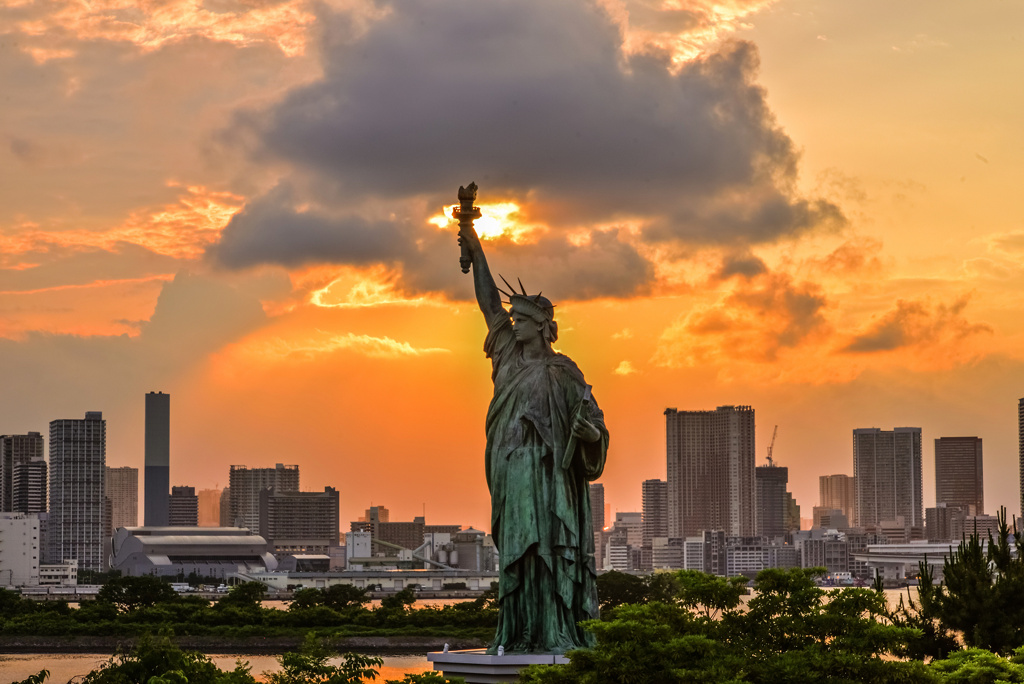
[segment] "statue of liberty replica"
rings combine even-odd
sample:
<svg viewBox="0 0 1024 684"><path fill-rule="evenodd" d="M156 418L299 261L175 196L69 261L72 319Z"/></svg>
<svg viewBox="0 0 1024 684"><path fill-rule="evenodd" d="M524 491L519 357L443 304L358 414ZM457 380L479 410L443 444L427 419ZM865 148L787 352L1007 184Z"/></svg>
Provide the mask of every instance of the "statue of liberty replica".
<svg viewBox="0 0 1024 684"><path fill-rule="evenodd" d="M551 349L558 332L553 305L545 296L527 294L520 279L518 292L503 279L509 292L497 288L472 221L481 215L475 206L476 184L459 190L460 208L454 216L459 220L463 272L472 267L476 297L488 327L483 349L492 363L493 395L486 418L485 470L491 497L491 533L500 557L499 590L499 624L488 654L495 654L501 646L506 654L557 653L593 645L592 636L579 628L579 621L598 618L593 532L588 482L599 478L604 467L609 438L602 415L579 368L570 358Z"/></svg>

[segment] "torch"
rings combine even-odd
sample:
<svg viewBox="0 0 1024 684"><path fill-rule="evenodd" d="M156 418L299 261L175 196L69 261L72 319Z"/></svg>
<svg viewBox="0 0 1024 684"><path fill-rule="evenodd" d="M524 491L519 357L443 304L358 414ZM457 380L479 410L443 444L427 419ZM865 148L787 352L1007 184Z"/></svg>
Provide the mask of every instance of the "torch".
<svg viewBox="0 0 1024 684"><path fill-rule="evenodd" d="M459 223L460 231L466 229L473 230L473 221L481 216L480 208L473 205L477 195L477 187L476 183L470 183L468 187L459 187L458 196L460 204L459 208L453 211L453 216ZM463 273L469 273L472 259L468 247L460 236L459 242L461 246L460 266Z"/></svg>

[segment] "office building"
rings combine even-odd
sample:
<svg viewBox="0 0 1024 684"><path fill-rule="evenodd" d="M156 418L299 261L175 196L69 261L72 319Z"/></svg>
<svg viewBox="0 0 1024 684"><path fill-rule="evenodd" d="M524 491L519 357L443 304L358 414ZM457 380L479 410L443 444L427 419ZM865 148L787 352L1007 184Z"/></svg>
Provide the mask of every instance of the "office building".
<svg viewBox="0 0 1024 684"><path fill-rule="evenodd" d="M232 526L233 522L231 510L231 498L230 487L225 487L221 493L219 504L219 518L221 527L228 527Z"/></svg>
<svg viewBox="0 0 1024 684"><path fill-rule="evenodd" d="M278 558L291 554L327 554L331 546L336 546L339 541L339 498L337 490L328 486L321 492L281 492L268 487L260 493L259 514L260 518L259 533L267 542L271 552ZM419 544L424 540L421 534Z"/></svg>
<svg viewBox="0 0 1024 684"><path fill-rule="evenodd" d="M666 409L667 437L668 536L675 538L691 537L707 530L719 530L733 536L751 536L756 530L754 435L755 421L753 408L749 406L722 406L713 411L679 411L673 408Z"/></svg>
<svg viewBox="0 0 1024 684"><path fill-rule="evenodd" d="M1020 509L1022 516L1024 516L1024 398L1021 398L1018 403L1018 438L1019 460Z"/></svg>
<svg viewBox="0 0 1024 684"><path fill-rule="evenodd" d="M603 568L604 547L603 532L605 525L605 493L603 483L591 483L589 486L589 493L591 508L592 524L594 537L595 559L596 568Z"/></svg>
<svg viewBox="0 0 1024 684"><path fill-rule="evenodd" d="M202 489L197 492L199 512L198 513L198 526L213 527L220 525L220 503L222 494L222 490L218 488L212 489Z"/></svg>
<svg viewBox="0 0 1024 684"><path fill-rule="evenodd" d="M789 499L787 490L788 480L788 468L774 465L756 466L755 476L757 499L757 516L756 525L757 535L772 539L784 535L789 529L790 522Z"/></svg>
<svg viewBox="0 0 1024 684"><path fill-rule="evenodd" d="M39 515L16 512L0 512L0 587L10 587L33 586L39 584L40 548L41 533Z"/></svg>
<svg viewBox="0 0 1024 684"><path fill-rule="evenodd" d="M46 530L45 563L60 564L67 560L77 560L79 570L105 571L107 564L104 548L109 523L105 518L105 464L106 424L100 411L86 412L84 419L69 419L55 420L50 423L49 465L50 487L50 508Z"/></svg>
<svg viewBox="0 0 1024 684"><path fill-rule="evenodd" d="M275 468L250 468L246 466L231 465L229 476L231 518L234 526L244 527L256 532L259 528L259 497L262 490L269 487L281 492L299 492L299 465L276 464Z"/></svg>
<svg viewBox="0 0 1024 684"><path fill-rule="evenodd" d="M47 511L47 493L46 489L47 467L44 457L43 436L37 432L30 432L23 435L0 435L0 512L40 513Z"/></svg>
<svg viewBox="0 0 1024 684"><path fill-rule="evenodd" d="M106 467L105 497L111 502L111 510L110 525L112 530L122 527L134 527L138 525L138 469L126 466L113 468Z"/></svg>
<svg viewBox="0 0 1024 684"><path fill-rule="evenodd" d="M161 392L148 392L145 397L145 418L144 489L145 493L144 526L167 526L169 510L169 431L170 421L169 406L170 396Z"/></svg>
<svg viewBox="0 0 1024 684"><path fill-rule="evenodd" d="M923 528L921 428L905 427L886 432L876 428L854 429L853 437L854 475L856 479L857 525L863 528L901 519L906 528Z"/></svg>
<svg viewBox="0 0 1024 684"><path fill-rule="evenodd" d="M818 506L813 508L812 528L820 528L841 530L846 529L851 527L850 521L844 512L840 509L828 508L822 506Z"/></svg>
<svg viewBox="0 0 1024 684"><path fill-rule="evenodd" d="M841 511L851 523L855 520L856 504L856 480L853 476L842 474L819 476L819 506L826 509L833 509Z"/></svg>
<svg viewBox="0 0 1024 684"><path fill-rule="evenodd" d="M977 437L942 437L935 440L935 466L936 503L965 509L970 515L984 514L984 496L982 439Z"/></svg>
<svg viewBox="0 0 1024 684"><path fill-rule="evenodd" d="M195 492L195 488L190 486L174 486L168 499L168 513L169 527L198 527L198 498Z"/></svg>
<svg viewBox="0 0 1024 684"><path fill-rule="evenodd" d="M643 530L643 547L651 547L655 537L668 537L668 482L658 479L650 479L642 482Z"/></svg>

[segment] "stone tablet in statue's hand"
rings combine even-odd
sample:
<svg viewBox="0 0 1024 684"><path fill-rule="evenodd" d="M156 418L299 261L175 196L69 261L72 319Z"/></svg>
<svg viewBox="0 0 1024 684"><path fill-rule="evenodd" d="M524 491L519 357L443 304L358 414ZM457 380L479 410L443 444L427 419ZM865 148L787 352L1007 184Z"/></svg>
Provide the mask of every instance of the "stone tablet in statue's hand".
<svg viewBox="0 0 1024 684"><path fill-rule="evenodd" d="M597 442L602 437L599 429L590 422L577 414L574 418L572 424L572 433L579 439L589 443Z"/></svg>

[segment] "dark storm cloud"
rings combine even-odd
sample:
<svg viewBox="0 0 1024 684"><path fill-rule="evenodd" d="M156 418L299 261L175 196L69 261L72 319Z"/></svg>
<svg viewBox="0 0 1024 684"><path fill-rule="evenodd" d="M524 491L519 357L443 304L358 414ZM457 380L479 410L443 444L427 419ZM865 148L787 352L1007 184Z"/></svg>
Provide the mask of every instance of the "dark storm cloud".
<svg viewBox="0 0 1024 684"><path fill-rule="evenodd" d="M751 278L761 274L767 272L767 267L763 260L756 256L748 253L730 255L725 258L717 275L720 279L726 279L738 275L747 278Z"/></svg>
<svg viewBox="0 0 1024 684"><path fill-rule="evenodd" d="M856 336L842 351L860 353L883 352L916 345L935 345L951 341L959 341L978 334L992 332L992 328L985 323L971 323L963 314L970 297L963 297L948 305L940 303L933 308L923 301L898 301L895 308L870 325L866 331Z"/></svg>
<svg viewBox="0 0 1024 684"><path fill-rule="evenodd" d="M668 61L648 54L625 58L617 28L599 9L579 0L494 0L483 4L457 0L410 0L389 6L389 13L355 38L338 16L325 19L324 78L294 91L269 111L240 113L228 139L249 140L256 159L286 161L300 177L329 179L336 191L315 193L320 204L338 209L337 196L387 201L424 200L435 207L452 201L453 188L473 178L481 185L481 197L515 197L527 199L534 217L555 227L613 223L634 218L651 224L641 239L707 244L770 241L843 218L833 204L796 197L790 189L796 176L797 153L767 107L764 90L756 84L757 54L751 43L732 43L671 73ZM382 249L388 228L370 223L327 226L310 217L275 215L271 200L260 200L252 218L239 217L214 252L223 264L302 263L331 256L347 264L398 257L411 272L420 268L403 248ZM596 237L588 248L600 271L622 255L623 241ZM652 277L653 271L633 249L626 271ZM582 278L595 275L574 263ZM392 227L390 235L398 240L403 232Z"/></svg>
<svg viewBox="0 0 1024 684"><path fill-rule="evenodd" d="M248 204L244 210L233 217L222 233L220 241L211 248L211 253L220 263L233 268L242 268L268 262L292 267L313 263L334 263L362 264L393 261L409 254L412 230L393 221L369 221L359 216L331 217L311 211L299 212L291 208L290 191L279 189Z"/></svg>

